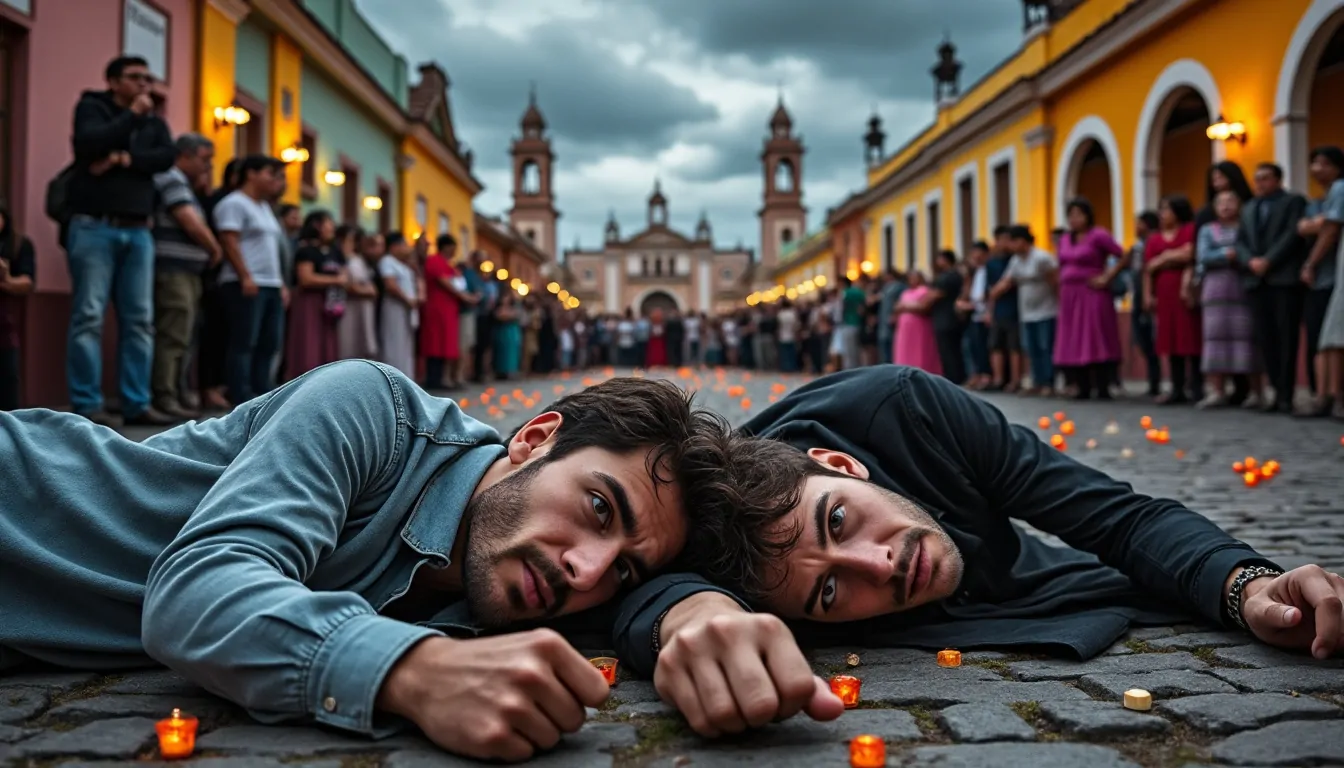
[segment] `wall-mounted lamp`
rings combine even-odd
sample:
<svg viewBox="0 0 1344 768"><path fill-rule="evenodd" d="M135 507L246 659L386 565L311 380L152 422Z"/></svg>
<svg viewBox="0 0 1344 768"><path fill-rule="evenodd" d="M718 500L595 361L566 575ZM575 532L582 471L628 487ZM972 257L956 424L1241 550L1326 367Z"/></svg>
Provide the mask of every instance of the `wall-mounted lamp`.
<svg viewBox="0 0 1344 768"><path fill-rule="evenodd" d="M383 207L384 203L381 197L371 195L363 198L362 205L367 209L373 211L380 211Z"/></svg>
<svg viewBox="0 0 1344 768"><path fill-rule="evenodd" d="M279 156L282 161L287 164L307 162L310 158L310 153L308 149L296 144L285 148L281 151Z"/></svg>
<svg viewBox="0 0 1344 768"><path fill-rule="evenodd" d="M824 288L827 284L827 278L823 275L817 275L814 279L815 285L820 288Z"/></svg>
<svg viewBox="0 0 1344 768"><path fill-rule="evenodd" d="M341 186L345 184L346 180L346 176L344 172L337 170L330 170L325 173L323 178L326 184L333 186Z"/></svg>
<svg viewBox="0 0 1344 768"><path fill-rule="evenodd" d="M496 278L501 281L509 279L509 271L505 268L501 268L496 271Z"/></svg>
<svg viewBox="0 0 1344 768"><path fill-rule="evenodd" d="M861 271L866 274L874 274L876 270L876 265L872 261L864 260L860 265Z"/></svg>
<svg viewBox="0 0 1344 768"><path fill-rule="evenodd" d="M250 113L244 108L236 106L229 106L227 107L215 107L214 114L216 127L221 127L227 125L236 126L243 125L249 122L251 118Z"/></svg>
<svg viewBox="0 0 1344 768"><path fill-rule="evenodd" d="M1208 127L1206 134L1209 139L1216 141L1236 141L1244 145L1246 141L1246 126L1240 122L1227 122L1221 113L1215 122Z"/></svg>
<svg viewBox="0 0 1344 768"><path fill-rule="evenodd" d="M492 261L487 260L482 262L480 266L480 271L487 274L494 271L494 265Z"/></svg>

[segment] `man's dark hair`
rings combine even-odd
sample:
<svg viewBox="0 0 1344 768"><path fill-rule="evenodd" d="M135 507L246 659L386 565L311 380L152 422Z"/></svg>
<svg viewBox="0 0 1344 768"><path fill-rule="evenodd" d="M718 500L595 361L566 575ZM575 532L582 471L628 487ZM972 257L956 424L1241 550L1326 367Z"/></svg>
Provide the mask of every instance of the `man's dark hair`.
<svg viewBox="0 0 1344 768"><path fill-rule="evenodd" d="M734 474L743 439L733 437L728 421L718 414L694 407L694 395L665 380L614 378L558 399L548 409L564 418L553 437L554 442L544 461L556 461L586 448L599 448L622 456L639 451L650 451L646 468L655 486L677 484L689 524L688 545L677 567L709 575L716 572L712 566L723 558L719 539L734 542L751 542L756 534L742 526L756 524L754 517L738 514L738 506L748 492L753 500L762 494L753 487L740 485Z"/></svg>
<svg viewBox="0 0 1344 768"><path fill-rule="evenodd" d="M728 441L720 458L721 468L706 478L700 492L711 498L717 514L696 514L680 565L752 603L761 603L783 582L788 554L793 550L805 528L792 514L802 498L802 488L808 477L835 474L800 450L784 442L735 434Z"/></svg>
<svg viewBox="0 0 1344 768"><path fill-rule="evenodd" d="M985 252L989 252L990 248L989 244L983 240L977 240L972 244L971 248L974 250L979 250Z"/></svg>
<svg viewBox="0 0 1344 768"><path fill-rule="evenodd" d="M1194 219L1194 211L1191 203L1185 195L1179 194L1173 194L1163 198L1162 202L1166 204L1180 224L1191 223Z"/></svg>
<svg viewBox="0 0 1344 768"><path fill-rule="evenodd" d="M955 265L957 262L957 255L954 251L947 249L942 249L937 254L937 258L941 259L951 265Z"/></svg>
<svg viewBox="0 0 1344 768"><path fill-rule="evenodd" d="M457 241L451 234L445 233L440 235L436 239L436 250L441 253L456 246Z"/></svg>
<svg viewBox="0 0 1344 768"><path fill-rule="evenodd" d="M407 242L406 238L402 231L398 230L394 230L385 234L384 239L385 247L390 248L395 245L398 245Z"/></svg>
<svg viewBox="0 0 1344 768"><path fill-rule="evenodd" d="M1330 145L1315 147L1310 153L1309 160L1313 161L1321 157L1334 166L1339 174L1344 175L1344 152L1338 146Z"/></svg>
<svg viewBox="0 0 1344 768"><path fill-rule="evenodd" d="M1008 225L999 225L994 228L993 232L993 236L997 238L1010 235L1012 227Z"/></svg>
<svg viewBox="0 0 1344 768"><path fill-rule="evenodd" d="M240 184L246 182L250 174L262 171L268 168L275 170L281 170L285 167L283 162L277 158L261 154L254 154L244 157L238 169Z"/></svg>
<svg viewBox="0 0 1344 768"><path fill-rule="evenodd" d="M1007 234L1010 238L1031 241L1032 237L1029 226L1019 224L1009 227Z"/></svg>
<svg viewBox="0 0 1344 768"><path fill-rule="evenodd" d="M1284 172L1281 166L1272 162L1262 162L1257 166L1257 170L1265 170L1270 172L1277 180L1282 181L1284 177Z"/></svg>
<svg viewBox="0 0 1344 768"><path fill-rule="evenodd" d="M1146 210L1139 213L1137 218L1143 222L1151 233L1156 233L1160 227L1160 220L1156 211L1150 210Z"/></svg>
<svg viewBox="0 0 1344 768"><path fill-rule="evenodd" d="M114 59L108 63L105 69L105 80L111 80L120 78L126 69L133 66L149 67L147 60L139 56L121 56Z"/></svg>

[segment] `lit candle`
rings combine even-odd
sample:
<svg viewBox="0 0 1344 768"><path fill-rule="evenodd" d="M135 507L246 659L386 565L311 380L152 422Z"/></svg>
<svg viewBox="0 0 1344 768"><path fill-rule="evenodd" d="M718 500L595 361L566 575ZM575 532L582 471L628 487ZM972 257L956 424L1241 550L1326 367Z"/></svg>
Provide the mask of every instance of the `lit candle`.
<svg viewBox="0 0 1344 768"><path fill-rule="evenodd" d="M840 698L846 709L857 707L861 686L861 679L848 675L836 675L830 679L830 687L833 694Z"/></svg>
<svg viewBox="0 0 1344 768"><path fill-rule="evenodd" d="M959 667L961 664L961 653L956 650L948 649L937 652L937 662L940 667Z"/></svg>
<svg viewBox="0 0 1344 768"><path fill-rule="evenodd" d="M177 759L189 757L194 752L194 743L199 722L197 718L183 712L179 709L174 709L170 717L156 722L156 729L159 741L161 757L168 759Z"/></svg>
<svg viewBox="0 0 1344 768"><path fill-rule="evenodd" d="M601 672L604 678L610 687L614 687L617 681L616 676L618 663L616 658L608 657L597 657L589 660L592 665Z"/></svg>
<svg viewBox="0 0 1344 768"><path fill-rule="evenodd" d="M884 739L874 735L860 735L853 738L850 743L850 763L853 768L881 768L886 765L886 751Z"/></svg>

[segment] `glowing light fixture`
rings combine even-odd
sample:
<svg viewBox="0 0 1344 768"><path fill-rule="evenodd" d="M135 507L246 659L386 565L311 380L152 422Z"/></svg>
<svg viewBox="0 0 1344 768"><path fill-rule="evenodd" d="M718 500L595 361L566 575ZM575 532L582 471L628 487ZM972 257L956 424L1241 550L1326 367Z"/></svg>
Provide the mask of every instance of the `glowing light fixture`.
<svg viewBox="0 0 1344 768"><path fill-rule="evenodd" d="M529 286L525 284L521 284L516 287L517 293L521 296L526 296L530 291Z"/></svg>
<svg viewBox="0 0 1344 768"><path fill-rule="evenodd" d="M567 291L563 289L558 292L558 298L562 301L567 301L571 298L571 294Z"/></svg>
<svg viewBox="0 0 1344 768"><path fill-rule="evenodd" d="M514 277L510 282L510 286L515 289L518 289L522 282L520 278Z"/></svg>
<svg viewBox="0 0 1344 768"><path fill-rule="evenodd" d="M558 294L561 290L561 286L556 282L550 282L547 286L547 291L552 294Z"/></svg>
<svg viewBox="0 0 1344 768"><path fill-rule="evenodd" d="M243 125L249 122L251 118L250 112L244 108L236 106L230 106L226 107L216 107L214 111L215 122L217 127L221 127L226 125L235 126Z"/></svg>
<svg viewBox="0 0 1344 768"><path fill-rule="evenodd" d="M815 285L819 288L824 288L827 284L828 281L825 275L819 275L814 278Z"/></svg>
<svg viewBox="0 0 1344 768"><path fill-rule="evenodd" d="M872 275L876 270L876 266L871 260L864 260L860 265L861 272Z"/></svg>
<svg viewBox="0 0 1344 768"><path fill-rule="evenodd" d="M1215 122L1207 128L1206 133L1209 140L1230 142L1235 141L1244 145L1246 141L1246 128L1243 122L1227 122L1221 113Z"/></svg>
<svg viewBox="0 0 1344 768"><path fill-rule="evenodd" d="M497 279L502 281L509 279L509 271L505 268L499 268L495 274Z"/></svg>
<svg viewBox="0 0 1344 768"><path fill-rule="evenodd" d="M383 207L384 203L381 197L371 195L363 198L363 206L367 209L373 211L380 211Z"/></svg>
<svg viewBox="0 0 1344 768"><path fill-rule="evenodd" d="M346 174L338 170L329 170L325 172L323 179L329 186L341 186L345 184L346 180Z"/></svg>
<svg viewBox="0 0 1344 768"><path fill-rule="evenodd" d="M480 266L480 271L483 273L489 273L494 271L494 266L493 262L488 260L483 262Z"/></svg>

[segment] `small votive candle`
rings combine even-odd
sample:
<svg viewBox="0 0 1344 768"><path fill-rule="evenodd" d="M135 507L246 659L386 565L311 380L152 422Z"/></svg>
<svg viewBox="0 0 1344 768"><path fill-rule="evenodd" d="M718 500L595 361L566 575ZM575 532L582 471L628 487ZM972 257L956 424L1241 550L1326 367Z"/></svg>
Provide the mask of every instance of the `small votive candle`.
<svg viewBox="0 0 1344 768"><path fill-rule="evenodd" d="M947 649L937 652L937 662L940 667L959 667L961 664L961 654L958 650Z"/></svg>
<svg viewBox="0 0 1344 768"><path fill-rule="evenodd" d="M873 735L860 735L853 738L850 743L850 763L853 768L883 768L886 764L886 749L884 740L880 737Z"/></svg>
<svg viewBox="0 0 1344 768"><path fill-rule="evenodd" d="M173 709L170 718L160 720L156 723L156 727L161 757L168 759L179 759L188 757L194 752L194 743L199 722L196 717L184 713L179 709Z"/></svg>
<svg viewBox="0 0 1344 768"><path fill-rule="evenodd" d="M598 657L589 660L592 665L601 672L606 681L610 687L614 687L617 682L617 668L618 662L616 658L608 657Z"/></svg>
<svg viewBox="0 0 1344 768"><path fill-rule="evenodd" d="M848 675L836 675L830 679L830 689L839 698L847 709L855 708L858 703L862 681L856 677Z"/></svg>

